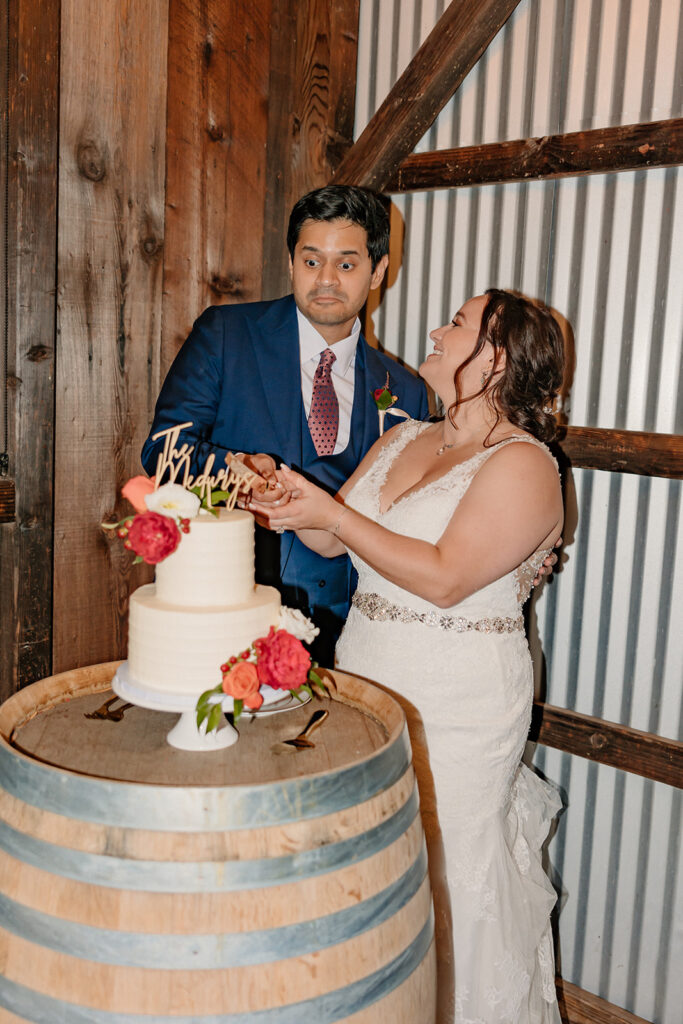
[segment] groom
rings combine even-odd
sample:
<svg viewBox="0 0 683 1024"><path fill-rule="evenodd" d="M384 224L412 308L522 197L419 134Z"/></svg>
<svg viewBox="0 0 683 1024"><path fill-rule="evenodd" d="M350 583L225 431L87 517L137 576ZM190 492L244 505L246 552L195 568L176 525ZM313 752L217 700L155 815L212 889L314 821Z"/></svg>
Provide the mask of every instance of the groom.
<svg viewBox="0 0 683 1024"><path fill-rule="evenodd" d="M281 462L294 467L334 494L354 470L379 435L379 413L372 393L388 382L400 408L418 420L428 415L425 385L392 359L369 346L362 335L358 316L371 290L380 287L388 263L389 219L383 200L373 192L353 186L332 186L317 189L298 200L291 213L287 236L292 294L278 300L211 307L200 316L166 376L156 407L154 421L141 457L148 474L154 474L163 439L153 441L154 434L181 423L193 423L181 433L178 444L194 445L191 473L198 473L212 452L219 468L228 452L267 453L270 459L257 458L254 465L267 475ZM257 527L256 580L279 587L284 604L302 609L321 629L311 653L323 665L332 666L335 642L348 611L354 581L347 556L326 560L308 549L291 532L278 536Z"/></svg>

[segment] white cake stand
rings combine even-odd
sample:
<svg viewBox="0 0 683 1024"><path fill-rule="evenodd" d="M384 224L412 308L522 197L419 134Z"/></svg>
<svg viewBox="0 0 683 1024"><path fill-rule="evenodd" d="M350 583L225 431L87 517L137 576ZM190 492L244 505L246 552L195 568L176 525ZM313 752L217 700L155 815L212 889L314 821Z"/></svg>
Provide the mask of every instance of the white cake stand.
<svg viewBox="0 0 683 1024"><path fill-rule="evenodd" d="M111 688L118 696L135 705L158 711L180 713L180 718L167 735L167 743L179 749L198 752L205 752L223 749L236 743L239 738L239 732L223 718L223 724L219 729L206 733L206 719L199 729L196 723L196 703L199 695L168 694L146 686L131 675L127 661L120 665L112 681ZM245 709L242 716L245 720L254 716L262 716L287 711L306 703L312 698L305 692L297 699L288 693L262 685L260 692L264 699L263 707L256 712ZM217 699L225 712L233 709L233 698L226 695Z"/></svg>
<svg viewBox="0 0 683 1024"><path fill-rule="evenodd" d="M180 712L180 719L167 735L167 742L178 749L200 752L215 751L232 745L240 738L237 730L225 720L222 728L206 733L206 720L199 729L196 723L196 703L199 695L168 694L148 687L131 677L127 660L120 665L112 681L112 689L118 696L135 705L154 710L166 712Z"/></svg>

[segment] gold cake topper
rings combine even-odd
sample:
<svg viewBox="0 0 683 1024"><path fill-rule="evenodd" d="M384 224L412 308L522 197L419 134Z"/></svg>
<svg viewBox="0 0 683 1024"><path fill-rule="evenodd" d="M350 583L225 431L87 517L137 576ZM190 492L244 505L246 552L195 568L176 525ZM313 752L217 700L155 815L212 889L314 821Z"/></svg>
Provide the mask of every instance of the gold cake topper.
<svg viewBox="0 0 683 1024"><path fill-rule="evenodd" d="M225 507L230 510L234 508L239 492L246 493L263 478L249 469L239 458L229 452L226 457L226 465L212 474L216 456L212 452L208 457L201 472L194 477L190 472L191 458L196 446L184 443L178 448L176 447L181 431L192 426L191 420L160 431L152 436L153 441L164 438L163 448L158 457L155 474L155 491L159 486L164 474L168 472L169 476L165 482L179 483L188 490L199 489L199 497L202 504L208 508L212 508L212 493L215 489L221 492L221 499L225 501Z"/></svg>

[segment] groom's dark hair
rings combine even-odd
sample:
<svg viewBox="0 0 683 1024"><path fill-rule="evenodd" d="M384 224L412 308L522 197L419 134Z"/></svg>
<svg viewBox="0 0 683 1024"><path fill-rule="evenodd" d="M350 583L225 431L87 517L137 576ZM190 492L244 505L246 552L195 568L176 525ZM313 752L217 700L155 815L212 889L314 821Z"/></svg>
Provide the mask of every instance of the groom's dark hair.
<svg viewBox="0 0 683 1024"><path fill-rule="evenodd" d="M306 220L324 221L348 220L364 229L367 236L367 246L373 271L381 258L389 252L389 225L388 200L374 191L356 186L344 185L329 185L310 192L297 201L291 212L287 234L287 246L292 260L302 226Z"/></svg>

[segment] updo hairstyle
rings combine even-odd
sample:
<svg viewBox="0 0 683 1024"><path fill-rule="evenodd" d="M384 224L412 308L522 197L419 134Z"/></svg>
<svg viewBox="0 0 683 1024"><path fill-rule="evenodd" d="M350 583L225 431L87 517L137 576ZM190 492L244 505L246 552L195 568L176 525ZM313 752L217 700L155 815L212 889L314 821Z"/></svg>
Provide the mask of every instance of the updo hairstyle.
<svg viewBox="0 0 683 1024"><path fill-rule="evenodd" d="M551 408L562 384L564 367L564 340L558 323L547 306L511 292L492 288L485 291L488 299L483 312L480 329L474 350L455 372L456 401L447 412L452 423L460 405L484 394L497 417L489 436L503 417L543 442L552 441L556 433L556 422ZM494 347L494 358L491 376L495 374L505 355L505 363L500 377L489 387L488 381L476 394L461 398L460 378L463 371L479 354L487 341Z"/></svg>

